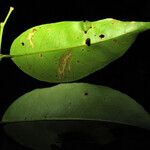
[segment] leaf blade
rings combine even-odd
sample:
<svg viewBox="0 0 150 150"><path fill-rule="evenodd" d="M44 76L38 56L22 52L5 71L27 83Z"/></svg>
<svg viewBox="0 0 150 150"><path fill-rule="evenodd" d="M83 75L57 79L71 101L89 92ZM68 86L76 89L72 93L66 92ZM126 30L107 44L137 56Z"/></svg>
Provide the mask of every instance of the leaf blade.
<svg viewBox="0 0 150 150"><path fill-rule="evenodd" d="M138 104L138 103L128 96L116 90L103 86L99 86L86 83L68 83L66 84L60 84L56 86L50 88L38 89L32 91L24 95L19 98L10 106L6 112L3 117L2 122L17 122L24 121L49 120L64 120L68 119L69 120L76 119L104 121L109 122L120 123L150 129L150 115L145 111L143 107ZM45 118L45 114L48 116Z"/></svg>
<svg viewBox="0 0 150 150"><path fill-rule="evenodd" d="M100 21L90 22L62 22L56 23L37 26L32 28L28 30L22 34L14 41L12 45L10 54L13 60L24 72L33 77L39 80L49 82L68 82L77 80L82 78L104 67L110 63L123 55L129 48L135 40L138 34L139 33L144 31L150 29L150 22L125 22L112 19L105 19ZM49 54L45 59L40 59L38 55L45 55L46 53ZM32 71L30 66L37 71ZM71 51L69 55L65 55L69 52L67 51ZM41 74L46 74L45 76L41 76ZM29 58L33 57L33 61ZM49 74L49 77L46 75ZM37 59L34 58L37 57Z"/></svg>

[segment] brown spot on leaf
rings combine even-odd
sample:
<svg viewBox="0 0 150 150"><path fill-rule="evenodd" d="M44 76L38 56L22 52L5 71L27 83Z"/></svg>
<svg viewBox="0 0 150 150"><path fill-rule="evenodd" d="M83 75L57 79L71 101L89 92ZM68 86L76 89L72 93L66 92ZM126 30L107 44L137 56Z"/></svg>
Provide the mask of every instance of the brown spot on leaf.
<svg viewBox="0 0 150 150"><path fill-rule="evenodd" d="M32 48L34 47L33 38L34 35L37 30L38 29L33 28L29 34L28 33L27 40L29 40L29 42Z"/></svg>
<svg viewBox="0 0 150 150"><path fill-rule="evenodd" d="M38 30L34 28L33 27L32 32L36 32Z"/></svg>
<svg viewBox="0 0 150 150"><path fill-rule="evenodd" d="M65 75L66 70L67 71L68 71L72 70L70 68L71 54L72 55L71 51L69 51L65 53L60 57L59 63L58 72L59 79L63 79Z"/></svg>

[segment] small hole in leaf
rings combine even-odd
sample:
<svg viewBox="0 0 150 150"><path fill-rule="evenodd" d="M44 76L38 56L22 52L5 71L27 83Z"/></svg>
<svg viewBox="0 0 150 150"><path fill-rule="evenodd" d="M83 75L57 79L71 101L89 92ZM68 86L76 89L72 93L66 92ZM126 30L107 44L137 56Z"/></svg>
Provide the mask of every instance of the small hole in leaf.
<svg viewBox="0 0 150 150"><path fill-rule="evenodd" d="M87 96L88 94L88 92L85 92L84 95Z"/></svg>
<svg viewBox="0 0 150 150"><path fill-rule="evenodd" d="M44 118L48 118L48 114L45 114Z"/></svg>
<svg viewBox="0 0 150 150"><path fill-rule="evenodd" d="M25 45L23 41L21 44L23 47Z"/></svg>
<svg viewBox="0 0 150 150"><path fill-rule="evenodd" d="M98 36L101 38L101 39L105 37L105 36L106 35L102 34Z"/></svg>
<svg viewBox="0 0 150 150"><path fill-rule="evenodd" d="M87 38L85 42L86 45L89 46L91 45L91 39L89 38Z"/></svg>

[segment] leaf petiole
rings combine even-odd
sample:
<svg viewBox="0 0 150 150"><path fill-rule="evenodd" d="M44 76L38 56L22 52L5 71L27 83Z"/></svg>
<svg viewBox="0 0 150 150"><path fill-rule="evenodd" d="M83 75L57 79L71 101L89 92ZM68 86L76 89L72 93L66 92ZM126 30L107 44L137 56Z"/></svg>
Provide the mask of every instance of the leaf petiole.
<svg viewBox="0 0 150 150"><path fill-rule="evenodd" d="M14 9L13 7L10 7L9 11L3 23L2 21L0 24L0 54L1 52L1 48L2 38L4 27L10 15ZM1 59L1 54L0 57Z"/></svg>
<svg viewBox="0 0 150 150"><path fill-rule="evenodd" d="M11 58L11 55L6 55L0 54L0 60L4 58Z"/></svg>

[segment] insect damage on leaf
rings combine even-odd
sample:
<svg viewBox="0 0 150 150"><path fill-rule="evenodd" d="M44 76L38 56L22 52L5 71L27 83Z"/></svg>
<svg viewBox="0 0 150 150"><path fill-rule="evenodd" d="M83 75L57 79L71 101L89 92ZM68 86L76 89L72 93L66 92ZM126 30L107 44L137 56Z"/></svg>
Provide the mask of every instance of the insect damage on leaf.
<svg viewBox="0 0 150 150"><path fill-rule="evenodd" d="M65 74L65 70L66 72L67 70L70 71L70 63L72 54L71 51L67 51L69 52L63 54L60 58L59 62L58 73L59 79L63 79Z"/></svg>
<svg viewBox="0 0 150 150"><path fill-rule="evenodd" d="M101 39L105 37L105 35L104 34L100 34L99 36Z"/></svg>
<svg viewBox="0 0 150 150"><path fill-rule="evenodd" d="M23 42L21 42L21 45L24 46L26 44Z"/></svg>
<svg viewBox="0 0 150 150"><path fill-rule="evenodd" d="M136 38L139 33L150 29L150 22L139 22L121 21L107 18L109 19L105 19L91 22L87 21L67 21L42 25L33 27L29 29L16 38L12 44L10 52L13 61L26 73L39 80L49 82L69 82L77 80L82 78L94 72L103 68L110 63L115 60L122 56L130 47ZM31 62L33 70L28 68L26 65L26 61ZM72 62L75 62L72 68ZM76 58L72 58L72 54ZM1 58L5 58L2 55ZM71 64L69 63L71 58ZM50 72L51 76L48 75ZM86 64L84 66L81 64ZM71 72L70 70L71 65Z"/></svg>
<svg viewBox="0 0 150 150"><path fill-rule="evenodd" d="M36 31L37 31L34 27L31 32L28 34L27 39L28 41L29 39L29 42L32 48L34 48L33 37Z"/></svg>
<svg viewBox="0 0 150 150"><path fill-rule="evenodd" d="M86 45L89 46L91 45L91 39L89 38L87 38L85 42Z"/></svg>
<svg viewBox="0 0 150 150"><path fill-rule="evenodd" d="M84 95L87 96L88 94L88 92L85 92Z"/></svg>
<svg viewBox="0 0 150 150"><path fill-rule="evenodd" d="M85 34L89 31L89 29L93 28L92 27L92 22L88 21L83 21L83 26L82 27Z"/></svg>

